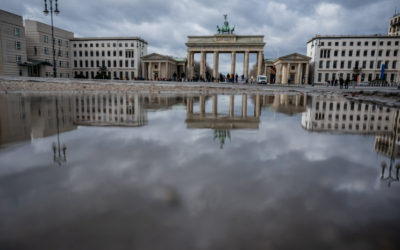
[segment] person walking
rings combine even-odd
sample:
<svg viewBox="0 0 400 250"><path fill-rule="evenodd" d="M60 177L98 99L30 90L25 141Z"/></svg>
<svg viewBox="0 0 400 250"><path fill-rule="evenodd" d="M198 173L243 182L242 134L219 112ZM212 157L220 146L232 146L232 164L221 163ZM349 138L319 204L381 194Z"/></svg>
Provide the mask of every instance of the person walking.
<svg viewBox="0 0 400 250"><path fill-rule="evenodd" d="M345 82L345 89L348 89L349 83L351 81L347 78Z"/></svg>
<svg viewBox="0 0 400 250"><path fill-rule="evenodd" d="M339 81L340 85L340 89L344 88L343 87L344 82L343 78L340 78Z"/></svg>

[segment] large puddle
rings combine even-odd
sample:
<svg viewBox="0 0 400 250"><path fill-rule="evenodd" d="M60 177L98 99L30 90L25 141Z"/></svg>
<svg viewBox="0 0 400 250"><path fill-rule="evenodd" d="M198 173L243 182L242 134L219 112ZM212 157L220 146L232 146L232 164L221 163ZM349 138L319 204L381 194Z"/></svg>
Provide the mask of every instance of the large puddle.
<svg viewBox="0 0 400 250"><path fill-rule="evenodd" d="M399 245L400 219L400 183L398 183L400 150L400 110L367 103L352 102L336 96L288 95L206 95L166 96L127 94L99 94L72 95L24 95L14 94L0 95L0 249L370 249L395 249Z"/></svg>

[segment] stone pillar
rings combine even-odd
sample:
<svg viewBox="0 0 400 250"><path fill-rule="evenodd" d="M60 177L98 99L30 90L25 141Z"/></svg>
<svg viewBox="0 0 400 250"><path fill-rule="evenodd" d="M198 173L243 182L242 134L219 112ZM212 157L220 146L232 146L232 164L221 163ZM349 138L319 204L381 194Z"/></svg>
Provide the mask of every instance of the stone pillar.
<svg viewBox="0 0 400 250"><path fill-rule="evenodd" d="M217 117L218 111L218 99L217 95L214 95L212 98L212 112L215 117Z"/></svg>
<svg viewBox="0 0 400 250"><path fill-rule="evenodd" d="M158 65L158 78L160 81L161 77L161 62L159 62Z"/></svg>
<svg viewBox="0 0 400 250"><path fill-rule="evenodd" d="M260 75L262 75L263 58L263 52L261 51L259 51L257 57L257 76Z"/></svg>
<svg viewBox="0 0 400 250"><path fill-rule="evenodd" d="M229 112L231 118L232 117L234 116L234 95L230 95L230 108Z"/></svg>
<svg viewBox="0 0 400 250"><path fill-rule="evenodd" d="M193 53L188 51L187 56L187 62L186 69L187 67L186 72L186 77L187 79L191 79L191 64L192 66L191 59L191 54Z"/></svg>
<svg viewBox="0 0 400 250"><path fill-rule="evenodd" d="M302 65L300 62L298 65L297 76L296 75L297 80L297 82L300 86L302 83Z"/></svg>
<svg viewBox="0 0 400 250"><path fill-rule="evenodd" d="M283 64L282 62L281 67L282 67L281 72L281 82L282 84L286 84L287 82L287 68L286 64Z"/></svg>
<svg viewBox="0 0 400 250"><path fill-rule="evenodd" d="M146 74L145 76L145 62L142 62L142 68L141 77L145 78Z"/></svg>
<svg viewBox="0 0 400 250"><path fill-rule="evenodd" d="M200 105L200 115L203 116L204 116L205 112L205 97L204 95L200 95L199 103Z"/></svg>
<svg viewBox="0 0 400 250"><path fill-rule="evenodd" d="M261 107L260 102L260 95L258 94L256 95L255 106L255 114L254 114L256 118L260 117L260 112L261 108L260 105Z"/></svg>
<svg viewBox="0 0 400 250"><path fill-rule="evenodd" d="M276 68L275 83L280 83L280 84L282 83L282 79L281 75L282 71L282 64L279 64L275 66Z"/></svg>
<svg viewBox="0 0 400 250"><path fill-rule="evenodd" d="M152 78L152 71L151 73L152 67L151 68L152 64L150 61L148 64L148 70L147 75L148 73L147 77L148 79L146 80L151 80Z"/></svg>
<svg viewBox="0 0 400 250"><path fill-rule="evenodd" d="M289 62L287 65L287 77L286 75L287 78L286 83L289 84L290 75L290 71L291 65Z"/></svg>
<svg viewBox="0 0 400 250"><path fill-rule="evenodd" d="M219 66L218 68L219 64L219 53L216 51L214 51L213 58L213 77L216 79L220 78L219 77Z"/></svg>
<svg viewBox="0 0 400 250"><path fill-rule="evenodd" d="M231 67L230 74L234 76L235 74L236 58L236 52L232 52L231 55ZM234 80L234 77L233 78Z"/></svg>
<svg viewBox="0 0 400 250"><path fill-rule="evenodd" d="M204 79L205 79L206 65L206 54L203 50L201 53L200 66L200 76Z"/></svg>
<svg viewBox="0 0 400 250"><path fill-rule="evenodd" d="M248 78L249 62L249 53L247 50L244 55L244 67L243 72L245 73L243 73L246 80Z"/></svg>
<svg viewBox="0 0 400 250"><path fill-rule="evenodd" d="M245 118L247 117L247 94L243 94L242 97L242 117Z"/></svg>
<svg viewBox="0 0 400 250"><path fill-rule="evenodd" d="M309 72L310 74L309 69L309 63L308 61L306 65L305 76L305 84L308 84L309 82Z"/></svg>

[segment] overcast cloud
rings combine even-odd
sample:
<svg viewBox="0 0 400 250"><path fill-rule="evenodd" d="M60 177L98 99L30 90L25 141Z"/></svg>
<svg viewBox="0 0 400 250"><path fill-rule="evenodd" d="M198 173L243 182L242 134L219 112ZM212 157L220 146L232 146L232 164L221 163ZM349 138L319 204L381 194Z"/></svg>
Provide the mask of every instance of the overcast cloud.
<svg viewBox="0 0 400 250"><path fill-rule="evenodd" d="M311 0L249 0L245 1L233 0L220 1L206 0L197 1L193 0L182 0L176 1L166 0L89 0L85 1L71 0L59 0L61 14L55 18L55 25L74 32L76 36L139 36L149 42L149 53L155 52L182 57L186 56L186 50L185 43L188 35L213 35L216 31L216 25L223 24L223 14L227 14L231 25L236 25L236 34L262 34L266 43L265 52L265 58L273 58L279 55L296 52L305 53L306 49L306 41L316 34L366 34L387 33L388 19L394 14L396 6L400 10L400 3L395 0L329 0L325 1ZM25 18L33 19L49 23L49 17L45 17L42 12L43 8L43 0L15 0L11 1L2 1L0 8L21 15Z"/></svg>

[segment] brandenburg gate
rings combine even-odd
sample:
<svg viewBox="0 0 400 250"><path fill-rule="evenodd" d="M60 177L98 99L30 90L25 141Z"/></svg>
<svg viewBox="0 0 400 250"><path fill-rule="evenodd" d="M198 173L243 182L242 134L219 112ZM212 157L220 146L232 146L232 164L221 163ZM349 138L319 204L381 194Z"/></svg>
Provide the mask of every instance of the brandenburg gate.
<svg viewBox="0 0 400 250"><path fill-rule="evenodd" d="M188 53L187 56L187 75L190 80L194 77L194 57L196 53L200 54L200 78L201 76L204 80L206 76L206 60L207 54L213 54L213 72L212 76L217 80L219 77L219 54L226 53L231 55L231 65L230 74L235 76L236 56L239 52L244 54L244 64L243 75L247 80L249 73L249 53L257 53L257 75L261 75L263 72L264 55L263 54L265 44L263 35L237 35L233 34L235 27L230 27L227 19L227 15L225 15L225 20L224 24L220 29L217 25L218 34L211 36L188 36L188 41L186 44Z"/></svg>

